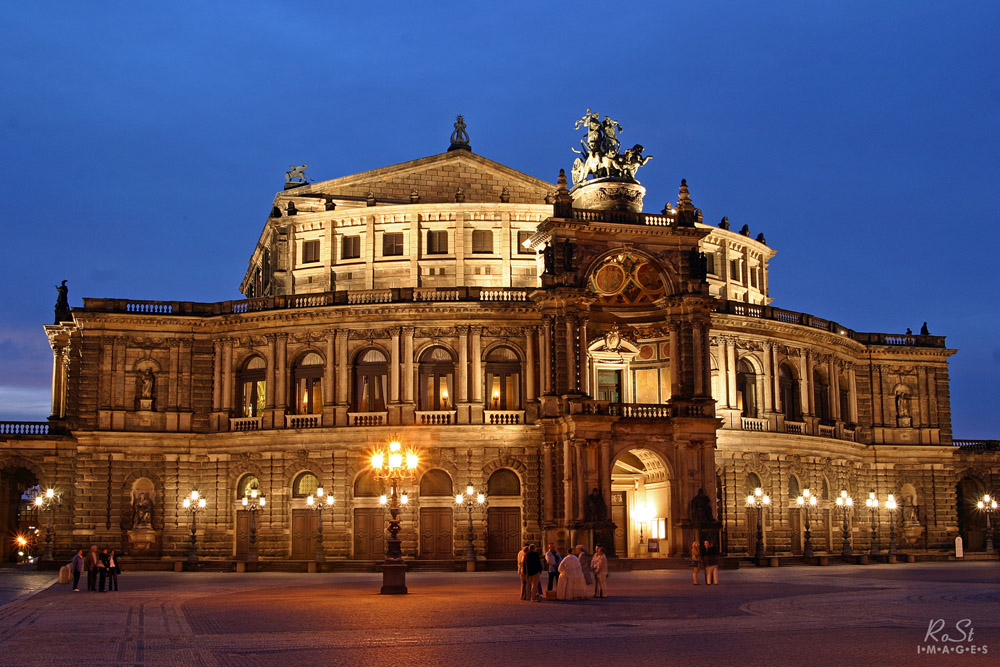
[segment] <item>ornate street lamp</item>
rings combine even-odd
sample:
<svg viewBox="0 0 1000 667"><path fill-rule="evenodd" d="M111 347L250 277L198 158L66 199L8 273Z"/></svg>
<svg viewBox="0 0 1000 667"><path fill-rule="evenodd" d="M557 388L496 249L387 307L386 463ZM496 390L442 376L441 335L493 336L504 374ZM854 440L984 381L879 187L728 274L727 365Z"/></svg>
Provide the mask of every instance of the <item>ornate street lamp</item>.
<svg viewBox="0 0 1000 667"><path fill-rule="evenodd" d="M853 498L851 498L846 490L842 490L839 497L836 498L836 504L842 511L842 557L847 558L853 557L850 539L851 539L848 521L848 513L853 507Z"/></svg>
<svg viewBox="0 0 1000 667"><path fill-rule="evenodd" d="M241 502L243 507L250 513L250 531L249 548L247 557L247 561L255 563L258 559L258 552L256 536L256 513L266 506L266 497L256 488L251 488L249 496L244 495Z"/></svg>
<svg viewBox="0 0 1000 667"><path fill-rule="evenodd" d="M871 527L871 539L870 554L874 556L879 555L880 551L878 537L878 531L877 527L879 503L875 491L871 491L865 503L869 510Z"/></svg>
<svg viewBox="0 0 1000 667"><path fill-rule="evenodd" d="M388 498L384 495L379 499L382 505L388 504L390 512L389 529L390 537L387 541L386 555L383 567L383 583L380 594L406 594L405 574L406 568L401 549L401 541L398 536L400 529L400 503L406 504L409 497L401 493L400 486L403 481L409 481L414 478L419 460L417 454L410 449L404 453L401 443L394 438L385 449L377 449L371 456L371 468L376 478L389 484L390 492Z"/></svg>
<svg viewBox="0 0 1000 667"><path fill-rule="evenodd" d="M458 508L465 507L468 513L468 530L467 537L468 543L466 550L467 571L474 572L476 567L476 551L474 541L474 531L472 513L474 508L483 511L487 505L485 493L480 492L476 492L473 485L469 484L464 494L460 493L456 495L455 501Z"/></svg>
<svg viewBox="0 0 1000 667"><path fill-rule="evenodd" d="M46 561L53 561L53 545L54 541L53 522L53 518L55 506L61 503L61 494L57 493L54 489L48 488L42 495L41 493L34 498L34 504L37 509L48 513L48 517L46 525L45 545L43 555L41 560Z"/></svg>
<svg viewBox="0 0 1000 667"><path fill-rule="evenodd" d="M895 528L895 513L898 507L894 494L889 494L885 503L885 508L889 511L890 529L889 556L893 556L897 554Z"/></svg>
<svg viewBox="0 0 1000 667"><path fill-rule="evenodd" d="M993 534L991 516L998 508L998 503L995 497L985 494L977 503L977 508L986 513L987 525L987 538L986 547L988 553L994 553L995 549L993 539Z"/></svg>
<svg viewBox="0 0 1000 667"><path fill-rule="evenodd" d="M325 554L323 546L323 531L322 510L326 507L332 508L334 504L334 498L331 494L326 494L322 486L316 489L315 495L311 494L306 498L307 508L317 511L317 518L315 536L315 562L325 562Z"/></svg>
<svg viewBox="0 0 1000 667"><path fill-rule="evenodd" d="M192 490L189 497L185 497L182 504L185 509L191 512L192 519L188 560L191 564L198 562L196 527L196 518L198 512L205 509L207 503L205 498L201 497L197 490Z"/></svg>
<svg viewBox="0 0 1000 667"><path fill-rule="evenodd" d="M757 487L752 495L748 495L746 503L748 507L755 508L757 512L756 531L756 541L755 558L758 562L765 558L765 551L762 516L764 508L770 506L771 499L769 495L764 493L760 487Z"/></svg>
<svg viewBox="0 0 1000 667"><path fill-rule="evenodd" d="M810 506L815 507L818 501L815 495L811 494L811 490L807 488L803 490L801 495L796 498L797 505L804 510L805 534L805 541L803 551L803 557L810 558L813 556L814 552L811 536L809 514L809 510Z"/></svg>

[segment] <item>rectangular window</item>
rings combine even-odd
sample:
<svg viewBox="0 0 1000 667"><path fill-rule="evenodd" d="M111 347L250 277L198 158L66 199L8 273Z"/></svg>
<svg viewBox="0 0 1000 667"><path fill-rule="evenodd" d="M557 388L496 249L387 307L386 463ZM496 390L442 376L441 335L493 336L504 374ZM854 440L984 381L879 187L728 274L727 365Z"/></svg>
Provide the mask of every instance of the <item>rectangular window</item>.
<svg viewBox="0 0 1000 667"><path fill-rule="evenodd" d="M403 232L394 232L392 233L385 233L383 236L383 256L403 256Z"/></svg>
<svg viewBox="0 0 1000 667"><path fill-rule="evenodd" d="M752 288L758 288L758 271L756 267L750 269L750 280Z"/></svg>
<svg viewBox="0 0 1000 667"><path fill-rule="evenodd" d="M427 231L427 254L447 254L448 250L448 233L444 230L438 231Z"/></svg>
<svg viewBox="0 0 1000 667"><path fill-rule="evenodd" d="M308 240L303 242L302 249L302 263L315 263L320 261L320 240Z"/></svg>
<svg viewBox="0 0 1000 667"><path fill-rule="evenodd" d="M342 259L355 259L360 257L360 236L346 236L342 238Z"/></svg>
<svg viewBox="0 0 1000 667"><path fill-rule="evenodd" d="M534 254L536 253L525 245L533 233L529 231L518 231L517 236L517 254Z"/></svg>
<svg viewBox="0 0 1000 667"><path fill-rule="evenodd" d="M472 235L472 253L492 254L493 250L493 235L491 230L473 230Z"/></svg>
<svg viewBox="0 0 1000 667"><path fill-rule="evenodd" d="M706 270L708 274L714 275L716 274L715 261L715 253L709 252L705 253L706 263Z"/></svg>
<svg viewBox="0 0 1000 667"><path fill-rule="evenodd" d="M739 265L739 260L730 260L730 280L734 282L742 282L741 277Z"/></svg>

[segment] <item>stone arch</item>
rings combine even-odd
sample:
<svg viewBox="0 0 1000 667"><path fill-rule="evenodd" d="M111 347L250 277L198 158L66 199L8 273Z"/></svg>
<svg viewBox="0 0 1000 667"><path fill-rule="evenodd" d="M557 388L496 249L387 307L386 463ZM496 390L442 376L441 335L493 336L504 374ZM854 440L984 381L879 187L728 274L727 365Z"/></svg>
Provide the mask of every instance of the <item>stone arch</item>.
<svg viewBox="0 0 1000 667"><path fill-rule="evenodd" d="M12 455L7 457L0 459L0 472L22 468L26 469L33 474L38 481L39 486L45 487L51 485L45 483L46 478L40 465L29 459L18 455Z"/></svg>
<svg viewBox="0 0 1000 667"><path fill-rule="evenodd" d="M357 364L360 356L364 353L370 350L376 350L382 353L386 360L386 363L389 363L391 359L390 351L383 345L370 340L365 339L360 343L363 343L350 353L350 365L353 366Z"/></svg>
<svg viewBox="0 0 1000 667"><path fill-rule="evenodd" d="M324 486L320 477L312 468L305 468L294 474L288 488L290 498L305 498L309 495L315 492L316 488ZM315 485L311 483L311 480L306 476L310 476L316 481Z"/></svg>
<svg viewBox="0 0 1000 667"><path fill-rule="evenodd" d="M672 277L674 272L668 269L660 259L649 253L633 248L627 250L620 248L615 248L602 253L593 258L582 273L585 278L582 286L597 292L592 285L592 280L596 277L596 273L606 264L613 263L616 257L628 257L640 259L654 268L663 284L664 296L677 293L677 283Z"/></svg>
<svg viewBox="0 0 1000 667"><path fill-rule="evenodd" d="M736 362L737 368L741 362L746 362L752 369L755 375L759 376L764 374L764 368L763 364L753 352L747 352L737 357Z"/></svg>
<svg viewBox="0 0 1000 667"><path fill-rule="evenodd" d="M433 348L441 348L448 352L451 358L452 363L457 363L458 359L457 353L452 345L438 339L423 340L418 346L414 346L413 359L414 363L418 363L422 355Z"/></svg>
<svg viewBox="0 0 1000 667"><path fill-rule="evenodd" d="M306 356L310 354L316 354L320 359L324 366L327 362L325 355L319 348L312 344L307 344L295 349L289 356L290 363L286 364L289 368L293 368L299 365Z"/></svg>
<svg viewBox="0 0 1000 667"><path fill-rule="evenodd" d="M259 464L255 461L245 461L240 465L230 468L227 478L227 496L234 501L239 499L237 487L240 481L245 475L252 474L259 480L266 478Z"/></svg>
<svg viewBox="0 0 1000 667"><path fill-rule="evenodd" d="M481 361L487 360L491 353L500 348L509 348L515 355L519 363L524 363L525 355L523 350L520 346L509 340L497 340L491 342L483 347L481 355L482 355Z"/></svg>
<svg viewBox="0 0 1000 667"><path fill-rule="evenodd" d="M351 499L378 497L380 494L380 484L371 470L367 468L360 469L351 479L350 489Z"/></svg>
<svg viewBox="0 0 1000 667"><path fill-rule="evenodd" d="M424 471L417 483L417 487L419 491L419 497L436 497L453 496L455 485L454 478L441 468L435 467ZM448 491L443 491L446 487Z"/></svg>
<svg viewBox="0 0 1000 667"><path fill-rule="evenodd" d="M520 477L516 472L509 468L502 467L493 471L486 480L487 493L489 497L522 497L524 493L524 488ZM516 485L516 492L499 492L501 487L509 486L512 484ZM504 477L512 478L510 482L505 482Z"/></svg>
<svg viewBox="0 0 1000 667"><path fill-rule="evenodd" d="M260 358L264 365L264 369L266 370L268 366L268 359L264 353L254 350L248 350L237 359L234 359L234 366L237 371L245 370L254 357Z"/></svg>
<svg viewBox="0 0 1000 667"><path fill-rule="evenodd" d="M503 455L485 463L482 468L484 480L488 480L491 474L500 468L511 468L520 478L523 495L525 480L528 473L528 469L526 465L518 459L509 455Z"/></svg>

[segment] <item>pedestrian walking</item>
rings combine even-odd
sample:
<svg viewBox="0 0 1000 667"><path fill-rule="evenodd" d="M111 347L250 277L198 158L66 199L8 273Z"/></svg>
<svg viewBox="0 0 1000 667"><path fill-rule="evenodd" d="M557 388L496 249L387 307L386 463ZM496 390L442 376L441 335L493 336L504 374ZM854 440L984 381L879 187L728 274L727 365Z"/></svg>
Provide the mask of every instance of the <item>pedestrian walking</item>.
<svg viewBox="0 0 1000 667"><path fill-rule="evenodd" d="M578 556L583 574L586 585L587 584L588 588L594 585L594 577L590 566L592 561L592 557L585 550L582 546L579 546L580 552Z"/></svg>
<svg viewBox="0 0 1000 667"><path fill-rule="evenodd" d="M690 559L689 563L692 568L693 585L699 585L698 577L699 573L699 570L703 569L702 554L702 549L697 540L692 543L690 549Z"/></svg>
<svg viewBox="0 0 1000 667"><path fill-rule="evenodd" d="M717 576L717 572L719 564L720 553L718 548L713 540L709 540L704 543L705 548L704 552L706 585L718 584Z"/></svg>
<svg viewBox="0 0 1000 667"><path fill-rule="evenodd" d="M537 602L541 600L540 574L543 568L541 557L534 544L530 544L525 559L525 572L527 579L527 586L531 593L531 602Z"/></svg>
<svg viewBox="0 0 1000 667"><path fill-rule="evenodd" d="M558 567L562 559L557 550L555 549L554 544L549 544L545 557L546 562L548 569L548 574L547 591L553 591L559 579L559 571Z"/></svg>
<svg viewBox="0 0 1000 667"><path fill-rule="evenodd" d="M530 599L530 593L528 589L528 583L525 568L525 562L527 554L529 550L530 543L525 543L524 547L518 552L517 561L517 567L520 578L521 586L521 600L526 600Z"/></svg>
<svg viewBox="0 0 1000 667"><path fill-rule="evenodd" d="M98 565L100 562L97 545L92 545L85 559L85 566L87 573L87 591L97 591Z"/></svg>
<svg viewBox="0 0 1000 667"><path fill-rule="evenodd" d="M608 561L602 546L599 545L595 547L595 553L590 564L590 569L594 572L595 586L594 598L602 598L606 597L606 581L608 574Z"/></svg>
<svg viewBox="0 0 1000 667"><path fill-rule="evenodd" d="M108 562L109 556L107 548L104 548L100 554L98 563L99 581L99 592L105 592L108 570Z"/></svg>
<svg viewBox="0 0 1000 667"><path fill-rule="evenodd" d="M121 572L115 550L111 548L109 555L107 567L108 585L107 591L118 591L118 574Z"/></svg>
<svg viewBox="0 0 1000 667"><path fill-rule="evenodd" d="M84 564L83 549L78 549L72 560L71 568L73 579L73 586L72 590L75 592L79 592L79 581L84 568Z"/></svg>

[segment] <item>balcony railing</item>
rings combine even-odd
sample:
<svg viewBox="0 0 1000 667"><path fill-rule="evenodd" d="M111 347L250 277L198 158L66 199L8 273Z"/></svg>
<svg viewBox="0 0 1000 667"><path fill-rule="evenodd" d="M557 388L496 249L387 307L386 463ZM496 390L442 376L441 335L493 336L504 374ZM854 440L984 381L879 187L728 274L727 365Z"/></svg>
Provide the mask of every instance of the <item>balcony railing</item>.
<svg viewBox="0 0 1000 667"><path fill-rule="evenodd" d="M416 411L415 414L417 423L421 425L450 425L456 423L457 411Z"/></svg>
<svg viewBox="0 0 1000 667"><path fill-rule="evenodd" d="M820 424L818 427L818 435L822 437L835 438L836 436L836 430L834 426Z"/></svg>
<svg viewBox="0 0 1000 667"><path fill-rule="evenodd" d="M492 425L516 425L524 423L524 411L496 410L484 410L484 423Z"/></svg>
<svg viewBox="0 0 1000 667"><path fill-rule="evenodd" d="M768 420L748 417L741 417L741 426L743 431L752 431L763 432L768 431Z"/></svg>
<svg viewBox="0 0 1000 667"><path fill-rule="evenodd" d="M618 417L625 419L661 419L683 417L705 417L712 416L710 409L702 402L683 402L677 401L667 404L617 403L585 399L581 403L581 410L584 415L604 415Z"/></svg>
<svg viewBox="0 0 1000 667"><path fill-rule="evenodd" d="M381 426L388 423L388 412L348 412L349 424L352 426Z"/></svg>
<svg viewBox="0 0 1000 667"><path fill-rule="evenodd" d="M784 424L785 432L790 434L794 434L799 435L805 434L805 430L806 424L802 422L797 422L785 420Z"/></svg>
<svg viewBox="0 0 1000 667"><path fill-rule="evenodd" d="M11 421L2 421L0 424L0 435L49 435L49 422Z"/></svg>
<svg viewBox="0 0 1000 667"><path fill-rule="evenodd" d="M311 414L307 415L285 415L286 428L295 429L317 428L322 426L322 415L318 414Z"/></svg>
<svg viewBox="0 0 1000 667"><path fill-rule="evenodd" d="M952 441L954 445L964 451L978 451L989 452L1000 451L1000 440L962 440L956 439Z"/></svg>
<svg viewBox="0 0 1000 667"><path fill-rule="evenodd" d="M230 418L230 431L256 431L261 429L261 417L243 417L241 418Z"/></svg>

